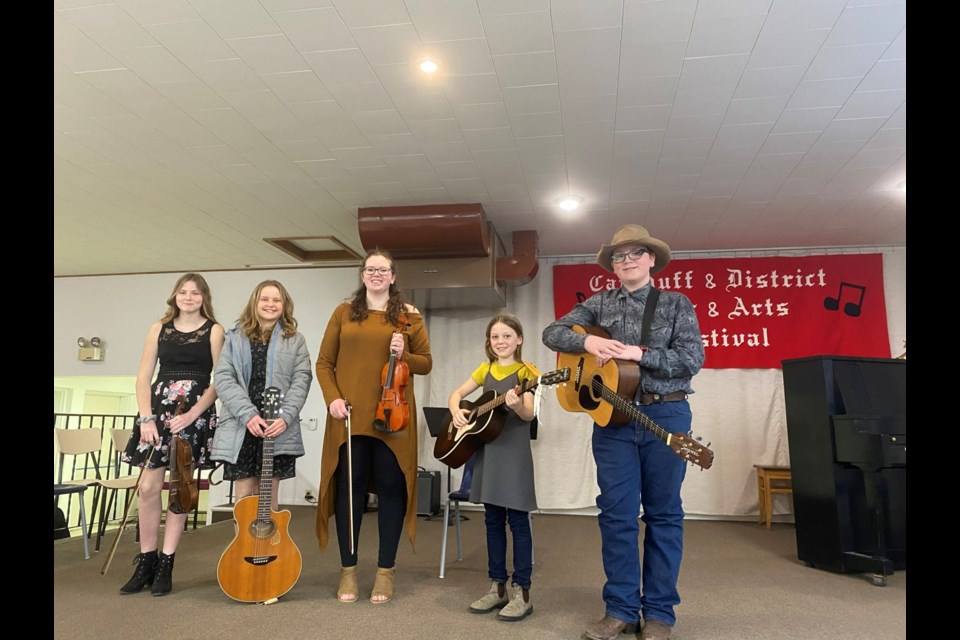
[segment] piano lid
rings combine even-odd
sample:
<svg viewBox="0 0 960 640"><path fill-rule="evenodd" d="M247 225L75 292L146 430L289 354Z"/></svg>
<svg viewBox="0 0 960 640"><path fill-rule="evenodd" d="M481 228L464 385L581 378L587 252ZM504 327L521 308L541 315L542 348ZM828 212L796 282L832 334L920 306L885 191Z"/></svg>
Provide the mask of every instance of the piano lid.
<svg viewBox="0 0 960 640"><path fill-rule="evenodd" d="M834 373L839 398L836 405L837 415L856 416L860 421L873 419L881 423L902 425L902 431L898 430L894 433L905 433L906 411L906 370L905 361L879 361L837 361L834 365ZM870 431L891 433L884 428Z"/></svg>

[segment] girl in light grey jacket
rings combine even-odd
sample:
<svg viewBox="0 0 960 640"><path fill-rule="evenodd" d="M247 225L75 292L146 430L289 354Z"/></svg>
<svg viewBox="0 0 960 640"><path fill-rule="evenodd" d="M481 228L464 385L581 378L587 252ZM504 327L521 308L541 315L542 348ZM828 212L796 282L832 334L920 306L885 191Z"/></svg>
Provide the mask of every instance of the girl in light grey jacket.
<svg viewBox="0 0 960 640"><path fill-rule="evenodd" d="M290 295L279 281L267 280L257 285L233 329L228 332L213 376L221 403L220 418L212 446L211 459L224 462L224 479L234 481L235 500L258 493L262 466L263 438L274 438L272 509L278 511L278 481L295 476L295 458L304 454L300 423L300 412L305 402L313 378L312 363L303 335L297 331L297 322L293 315L294 305ZM280 390L278 404L268 407L268 413L276 419L269 422L262 417L266 389L268 399L274 400L278 395L270 389Z"/></svg>

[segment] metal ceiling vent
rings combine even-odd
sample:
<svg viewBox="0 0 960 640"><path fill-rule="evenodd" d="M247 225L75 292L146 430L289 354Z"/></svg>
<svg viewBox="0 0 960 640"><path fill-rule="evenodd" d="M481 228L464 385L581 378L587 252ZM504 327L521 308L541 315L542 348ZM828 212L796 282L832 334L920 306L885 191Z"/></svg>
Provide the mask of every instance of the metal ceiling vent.
<svg viewBox="0 0 960 640"><path fill-rule="evenodd" d="M358 232L364 249L380 248L390 252L395 259L399 286L412 295L413 301L418 307L437 309L446 308L501 308L506 306L506 284L521 285L533 280L538 270L537 251L537 236L535 231L513 231L513 256L506 256L503 244L479 203L461 204L358 208Z"/></svg>

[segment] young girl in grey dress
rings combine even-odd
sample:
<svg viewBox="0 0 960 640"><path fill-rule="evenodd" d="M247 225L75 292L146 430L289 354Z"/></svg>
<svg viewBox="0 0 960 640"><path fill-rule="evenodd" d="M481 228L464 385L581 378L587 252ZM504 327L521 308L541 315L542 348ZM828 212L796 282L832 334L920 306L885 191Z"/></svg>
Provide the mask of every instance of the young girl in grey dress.
<svg viewBox="0 0 960 640"><path fill-rule="evenodd" d="M503 395L508 414L500 436L476 450L470 501L484 504L488 555L488 577L493 582L488 593L471 604L469 611L476 613L487 613L499 608L498 619L506 621L520 621L532 612L530 597L532 566L532 540L529 512L537 509L534 482L530 423L534 416L534 396L528 392L518 396L517 388L521 383L539 375L535 368L521 360L523 333L521 323L514 315L500 314L491 319L487 327L485 349L488 360L479 367L449 396L448 403L454 427L463 428L468 424L469 410L459 408L461 400L482 386L484 392L495 390L498 395ZM508 523L512 534L514 567L511 592L507 595L506 528Z"/></svg>

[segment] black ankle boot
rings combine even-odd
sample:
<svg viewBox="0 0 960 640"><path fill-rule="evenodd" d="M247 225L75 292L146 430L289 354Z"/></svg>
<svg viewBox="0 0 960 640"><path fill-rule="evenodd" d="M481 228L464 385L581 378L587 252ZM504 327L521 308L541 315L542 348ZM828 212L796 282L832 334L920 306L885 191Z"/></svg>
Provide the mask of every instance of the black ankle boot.
<svg viewBox="0 0 960 640"><path fill-rule="evenodd" d="M134 559L133 563L136 567L134 574L130 579L120 590L120 594L131 594L140 592L144 586L150 586L154 582L158 561L158 555L156 550L139 554Z"/></svg>
<svg viewBox="0 0 960 640"><path fill-rule="evenodd" d="M151 591L154 596L162 596L171 592L172 588L172 572L174 564L175 554L165 554L161 552L158 557L158 562L156 572L152 586Z"/></svg>

